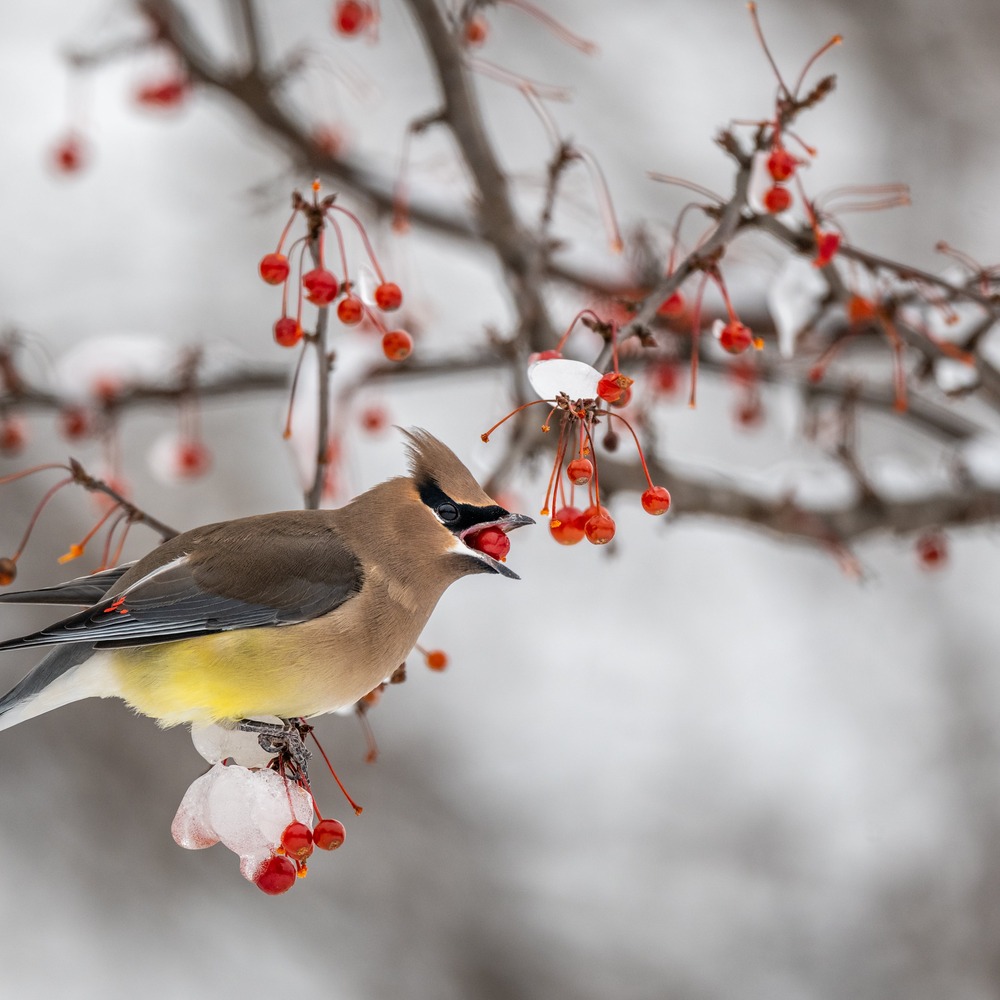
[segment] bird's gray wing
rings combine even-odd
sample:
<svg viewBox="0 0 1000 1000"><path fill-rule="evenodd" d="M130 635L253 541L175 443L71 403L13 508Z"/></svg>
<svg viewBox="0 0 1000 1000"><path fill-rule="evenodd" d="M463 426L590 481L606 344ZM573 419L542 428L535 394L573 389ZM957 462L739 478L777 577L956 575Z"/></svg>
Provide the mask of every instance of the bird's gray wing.
<svg viewBox="0 0 1000 1000"><path fill-rule="evenodd" d="M73 579L51 587L34 590L0 593L0 603L68 605L90 606L100 601L121 577L134 566L134 561L85 576Z"/></svg>
<svg viewBox="0 0 1000 1000"><path fill-rule="evenodd" d="M361 589L363 575L357 558L332 527L308 518L268 515L215 525L176 537L136 564L103 599L87 609L30 635L0 643L0 649L83 641L99 649L150 644L237 629L294 624L316 618L343 604Z"/></svg>

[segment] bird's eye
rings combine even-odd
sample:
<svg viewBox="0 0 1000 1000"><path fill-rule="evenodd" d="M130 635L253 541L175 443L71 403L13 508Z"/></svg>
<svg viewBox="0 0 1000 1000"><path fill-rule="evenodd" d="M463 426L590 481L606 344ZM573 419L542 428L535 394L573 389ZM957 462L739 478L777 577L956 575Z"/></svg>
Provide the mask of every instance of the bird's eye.
<svg viewBox="0 0 1000 1000"><path fill-rule="evenodd" d="M437 514L444 523L449 524L458 521L460 515L456 506L451 503L443 503L437 507Z"/></svg>

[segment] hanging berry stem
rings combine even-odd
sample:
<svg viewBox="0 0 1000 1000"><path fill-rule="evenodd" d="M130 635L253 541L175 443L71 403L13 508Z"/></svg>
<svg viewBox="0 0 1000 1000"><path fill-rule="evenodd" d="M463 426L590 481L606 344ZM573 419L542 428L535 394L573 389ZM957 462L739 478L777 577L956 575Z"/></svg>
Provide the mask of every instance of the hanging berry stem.
<svg viewBox="0 0 1000 1000"><path fill-rule="evenodd" d="M545 403L549 405L553 405L553 400L548 400L539 399L530 401L519 406L505 416L481 435L481 440L486 444L493 432L518 413L530 407L541 403Z"/></svg>
<svg viewBox="0 0 1000 1000"><path fill-rule="evenodd" d="M317 738L314 730L310 730L310 734L340 790L357 816L362 814L363 808L354 801L347 791L333 767L331 762L324 749Z"/></svg>
<svg viewBox="0 0 1000 1000"><path fill-rule="evenodd" d="M25 548L37 521L42 511L52 497L60 490L74 481L72 476L61 480L48 490L36 506L20 542L11 558L15 563ZM27 472L4 478L1 482L6 482L39 469L34 469ZM62 466L49 466L49 468L66 468Z"/></svg>
<svg viewBox="0 0 1000 1000"><path fill-rule="evenodd" d="M70 549L64 554L58 558L58 562L61 564L71 561L83 555L87 544L97 533L113 514L114 514L120 509L116 503L108 509L79 543L70 546Z"/></svg>
<svg viewBox="0 0 1000 1000"><path fill-rule="evenodd" d="M386 279L375 254L373 246L363 225L358 217L349 210L335 203L326 208L327 214L332 211L337 211L345 215L352 220L357 228L370 260L378 276L380 283L384 283Z"/></svg>

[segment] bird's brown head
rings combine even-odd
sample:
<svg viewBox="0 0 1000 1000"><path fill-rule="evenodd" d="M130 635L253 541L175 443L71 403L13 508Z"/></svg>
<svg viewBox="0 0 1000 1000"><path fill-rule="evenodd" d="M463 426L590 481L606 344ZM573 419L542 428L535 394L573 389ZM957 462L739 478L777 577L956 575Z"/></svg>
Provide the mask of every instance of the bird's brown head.
<svg viewBox="0 0 1000 1000"><path fill-rule="evenodd" d="M451 538L441 535L447 544L449 559L458 560L463 573L492 572L516 579L517 575L504 564L503 559L509 546L505 534L520 526L535 523L530 517L507 511L486 493L458 457L444 444L425 430L414 428L406 432L412 481L422 502Z"/></svg>

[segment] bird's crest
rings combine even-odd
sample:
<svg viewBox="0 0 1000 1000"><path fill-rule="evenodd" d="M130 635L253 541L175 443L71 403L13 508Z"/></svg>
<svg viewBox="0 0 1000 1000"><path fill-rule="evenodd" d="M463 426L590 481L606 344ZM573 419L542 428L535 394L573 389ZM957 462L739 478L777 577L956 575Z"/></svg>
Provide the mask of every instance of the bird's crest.
<svg viewBox="0 0 1000 1000"><path fill-rule="evenodd" d="M407 439L406 443L411 474L417 485L435 485L455 502L479 507L495 505L495 501L486 494L469 471L451 449L425 430L419 428L401 429Z"/></svg>

